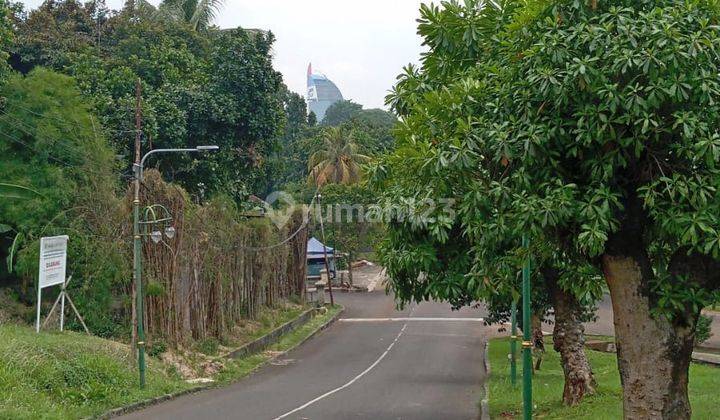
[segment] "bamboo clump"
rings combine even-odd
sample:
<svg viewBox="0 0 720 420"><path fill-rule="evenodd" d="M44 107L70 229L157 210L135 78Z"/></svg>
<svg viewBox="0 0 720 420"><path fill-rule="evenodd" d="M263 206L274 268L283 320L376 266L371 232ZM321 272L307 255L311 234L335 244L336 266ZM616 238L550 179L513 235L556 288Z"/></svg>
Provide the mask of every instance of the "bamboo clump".
<svg viewBox="0 0 720 420"><path fill-rule="evenodd" d="M171 212L176 233L173 240L164 239L159 245L145 240L143 247L143 271L146 294L145 307L145 328L150 340L160 338L172 345L214 337L221 340L227 336L235 325L244 320L257 318L263 307L275 307L285 300L293 298L301 300L306 270L307 228L303 229L286 244L269 250L251 250L246 247L260 247L281 241L303 225L302 211L296 211L283 229L277 229L268 218L241 218L233 202L226 200L217 200L201 205L193 204L181 188L164 182L157 171L151 170L146 172L141 193L141 202L163 204Z"/></svg>

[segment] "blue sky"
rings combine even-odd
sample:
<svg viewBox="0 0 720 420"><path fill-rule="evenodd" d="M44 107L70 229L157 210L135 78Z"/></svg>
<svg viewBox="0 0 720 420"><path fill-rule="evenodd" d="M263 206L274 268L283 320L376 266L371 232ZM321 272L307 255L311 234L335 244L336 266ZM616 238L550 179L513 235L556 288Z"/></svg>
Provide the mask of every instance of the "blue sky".
<svg viewBox="0 0 720 420"><path fill-rule="evenodd" d="M305 91L307 65L311 60L315 69L325 74L338 85L345 97L362 104L368 108L383 107L384 97L405 64L418 61L421 50L420 40L416 33L416 21L421 0L227 0L216 22L222 28L241 26L247 28L270 29L276 36L274 66L283 73L286 84L293 90L303 95ZM108 7L116 10L122 6L124 0L106 0ZM31 8L40 5L43 0L26 0L25 5ZM154 5L159 0L150 0Z"/></svg>

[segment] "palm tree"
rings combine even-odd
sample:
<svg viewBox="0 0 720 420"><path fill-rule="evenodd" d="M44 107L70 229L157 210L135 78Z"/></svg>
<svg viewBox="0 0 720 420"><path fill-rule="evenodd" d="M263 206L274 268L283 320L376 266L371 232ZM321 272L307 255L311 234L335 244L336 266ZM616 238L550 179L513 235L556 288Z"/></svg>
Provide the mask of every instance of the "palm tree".
<svg viewBox="0 0 720 420"><path fill-rule="evenodd" d="M323 148L313 153L308 162L310 173L307 181L320 187L328 183L349 184L359 182L362 177L362 171L361 164L371 160L368 156L358 153L358 148L351 133L339 127L329 127L324 131L323 142Z"/></svg>
<svg viewBox="0 0 720 420"><path fill-rule="evenodd" d="M193 30L198 31L204 31L208 29L214 20L225 0L164 0L157 9L160 13L174 20L185 22L190 25Z"/></svg>

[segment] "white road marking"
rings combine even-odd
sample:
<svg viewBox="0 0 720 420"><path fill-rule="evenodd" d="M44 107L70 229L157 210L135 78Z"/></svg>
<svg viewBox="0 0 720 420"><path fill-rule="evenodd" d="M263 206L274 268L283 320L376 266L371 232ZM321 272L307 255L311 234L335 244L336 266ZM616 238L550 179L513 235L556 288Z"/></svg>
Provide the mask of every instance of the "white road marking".
<svg viewBox="0 0 720 420"><path fill-rule="evenodd" d="M485 322L484 318L454 318L432 317L400 317L396 318L342 318L337 321L344 322L406 322L410 321L415 322L464 322Z"/></svg>
<svg viewBox="0 0 720 420"><path fill-rule="evenodd" d="M308 402L278 417L272 420L280 420L300 411L321 400L338 392L350 386L368 373L378 365L388 354L404 333L408 324L406 322L401 329L395 338L381 355L367 368L348 382L341 386L331 390ZM414 309L410 313L411 316ZM407 318L408 320L413 318Z"/></svg>

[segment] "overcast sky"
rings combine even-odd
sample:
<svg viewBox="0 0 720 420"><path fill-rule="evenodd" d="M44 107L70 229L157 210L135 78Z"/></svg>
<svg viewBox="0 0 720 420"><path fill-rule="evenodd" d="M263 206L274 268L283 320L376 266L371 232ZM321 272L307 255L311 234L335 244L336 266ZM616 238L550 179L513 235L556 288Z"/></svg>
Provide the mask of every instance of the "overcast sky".
<svg viewBox="0 0 720 420"><path fill-rule="evenodd" d="M307 64L312 61L314 69L325 74L337 84L346 99L351 99L369 108L382 107L385 96L405 64L418 61L421 49L420 40L416 33L416 20L421 0L226 0L225 5L216 22L222 28L241 26L247 28L270 29L277 37L274 50L276 68L283 73L285 82L290 89L305 96ZM110 9L120 9L124 0L106 0ZM25 0L25 4L31 8L39 6L43 0ZM160 0L150 0L154 5Z"/></svg>

